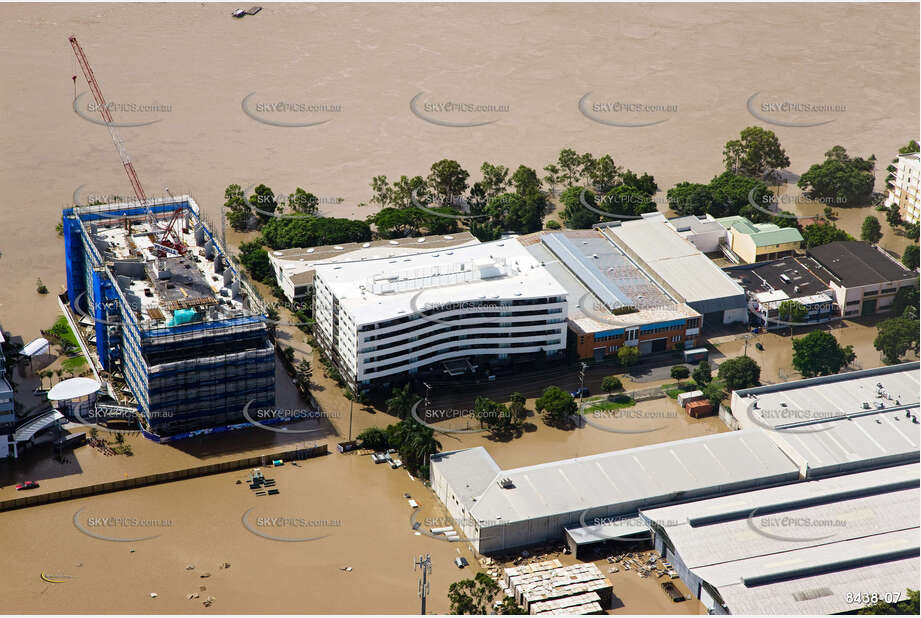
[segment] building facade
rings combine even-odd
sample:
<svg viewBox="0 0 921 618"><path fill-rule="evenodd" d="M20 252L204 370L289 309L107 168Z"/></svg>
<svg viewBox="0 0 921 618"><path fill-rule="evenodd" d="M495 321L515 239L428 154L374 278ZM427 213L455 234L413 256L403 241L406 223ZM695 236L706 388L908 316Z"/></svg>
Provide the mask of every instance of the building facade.
<svg viewBox="0 0 921 618"><path fill-rule="evenodd" d="M889 192L885 203L887 207L897 206L902 220L907 223L918 223L921 218L921 173L921 152L899 156L896 166L895 176L892 182L892 187Z"/></svg>
<svg viewBox="0 0 921 618"><path fill-rule="evenodd" d="M145 207L135 202L70 208L63 211L68 303L73 313L86 315L94 322L90 332L77 334L94 344L99 366L112 379L125 384L114 392L126 391L124 405L137 408L139 422L149 437L160 440L246 425L243 409L249 404L261 407L275 406L275 349L270 341L261 301L236 268L199 214L198 207L189 196L168 200L154 200ZM166 221L171 221L175 235L167 242Z"/></svg>
<svg viewBox="0 0 921 618"><path fill-rule="evenodd" d="M827 282L844 317L849 318L888 312L898 290L904 287L918 287L918 274L905 267L878 247L862 241L838 241L808 249L807 254L818 262L830 274Z"/></svg>
<svg viewBox="0 0 921 618"><path fill-rule="evenodd" d="M388 259L317 265L314 280L314 312L317 341L339 368L344 380L355 390L401 382L409 376L457 375L487 367L508 365L524 357L560 357L567 346L567 300L565 290L513 239Z"/></svg>
<svg viewBox="0 0 921 618"><path fill-rule="evenodd" d="M781 227L771 223L753 223L743 216L732 216L715 220L726 229L727 235L726 241L729 249L745 263L754 263L772 260L795 254L802 246L803 238L799 230L795 227Z"/></svg>

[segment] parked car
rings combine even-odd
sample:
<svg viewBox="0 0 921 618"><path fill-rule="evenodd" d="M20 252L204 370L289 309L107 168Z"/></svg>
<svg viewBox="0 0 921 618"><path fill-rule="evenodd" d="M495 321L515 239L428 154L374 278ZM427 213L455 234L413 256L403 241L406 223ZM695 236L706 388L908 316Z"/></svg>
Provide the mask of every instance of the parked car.
<svg viewBox="0 0 921 618"><path fill-rule="evenodd" d="M469 564L465 557L456 557L454 561L458 568L463 568L467 566Z"/></svg>
<svg viewBox="0 0 921 618"><path fill-rule="evenodd" d="M25 490L37 488L39 487L39 484L35 481L30 480L17 484L16 487L17 490Z"/></svg>
<svg viewBox="0 0 921 618"><path fill-rule="evenodd" d="M577 398L587 396L590 394L589 387L583 387L575 390L570 393L573 398Z"/></svg>

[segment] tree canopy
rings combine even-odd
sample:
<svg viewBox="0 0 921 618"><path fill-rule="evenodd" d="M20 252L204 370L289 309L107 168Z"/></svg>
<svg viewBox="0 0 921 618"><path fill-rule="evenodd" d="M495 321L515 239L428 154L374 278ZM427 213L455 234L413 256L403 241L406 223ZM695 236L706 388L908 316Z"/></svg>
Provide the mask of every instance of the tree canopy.
<svg viewBox="0 0 921 618"><path fill-rule="evenodd" d="M790 161L774 132L757 126L751 126L742 130L739 139L727 141L723 152L725 165L728 172L750 176L760 176L781 169L789 167Z"/></svg>
<svg viewBox="0 0 921 618"><path fill-rule="evenodd" d="M799 179L798 186L806 191L806 195L811 199L849 206L859 206L867 203L873 193L875 158L871 155L870 159L851 158L842 146L835 146L825 153L825 161L811 166Z"/></svg>
<svg viewBox="0 0 921 618"><path fill-rule="evenodd" d="M856 357L852 346L840 346L836 338L830 333L820 330L815 330L803 337L793 339L793 366L805 377L813 377L819 375L827 375L837 373L843 368L851 363Z"/></svg>
<svg viewBox="0 0 921 618"><path fill-rule="evenodd" d="M753 359L747 356L742 356L727 360L720 364L718 370L718 377L725 385L730 390L737 390L760 385L760 380L761 368Z"/></svg>

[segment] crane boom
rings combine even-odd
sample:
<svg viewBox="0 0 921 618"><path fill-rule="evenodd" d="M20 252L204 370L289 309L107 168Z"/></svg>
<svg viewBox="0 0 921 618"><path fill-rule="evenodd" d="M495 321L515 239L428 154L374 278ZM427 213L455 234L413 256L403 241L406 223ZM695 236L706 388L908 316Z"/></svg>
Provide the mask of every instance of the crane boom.
<svg viewBox="0 0 921 618"><path fill-rule="evenodd" d="M146 195L131 161L124 143L118 131L109 108L84 52L75 36L70 36L69 40L100 112L110 133L136 197L147 211L147 217L153 229L156 229L154 217L148 206Z"/></svg>

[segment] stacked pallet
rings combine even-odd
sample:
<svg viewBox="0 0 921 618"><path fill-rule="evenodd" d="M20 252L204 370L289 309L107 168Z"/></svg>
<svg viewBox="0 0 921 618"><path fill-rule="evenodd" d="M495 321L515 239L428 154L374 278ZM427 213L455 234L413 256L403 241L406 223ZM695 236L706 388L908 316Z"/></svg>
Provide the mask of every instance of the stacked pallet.
<svg viewBox="0 0 921 618"><path fill-rule="evenodd" d="M550 615L563 614L582 615L598 613L602 611L599 594L592 592L554 600L537 602L533 604L530 609L531 614L536 615Z"/></svg>
<svg viewBox="0 0 921 618"><path fill-rule="evenodd" d="M506 568L504 574L503 583L507 586L511 586L511 578L527 576L554 569L561 568L562 564L559 559L554 559L541 562L537 562L514 567Z"/></svg>
<svg viewBox="0 0 921 618"><path fill-rule="evenodd" d="M556 566L548 569L544 567L532 568L525 572L519 566L514 570L506 568L506 577L507 587L519 605L527 611L534 613L531 609L533 605L544 602L561 600L588 594L598 595L598 601L591 601L605 606L610 603L612 592L612 585L595 565L589 563L562 567Z"/></svg>

